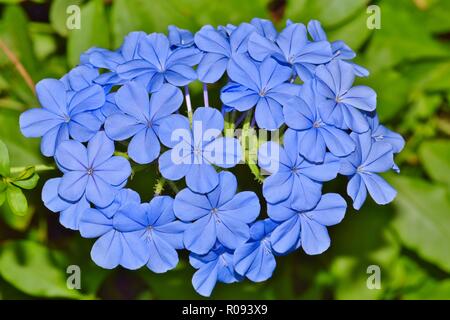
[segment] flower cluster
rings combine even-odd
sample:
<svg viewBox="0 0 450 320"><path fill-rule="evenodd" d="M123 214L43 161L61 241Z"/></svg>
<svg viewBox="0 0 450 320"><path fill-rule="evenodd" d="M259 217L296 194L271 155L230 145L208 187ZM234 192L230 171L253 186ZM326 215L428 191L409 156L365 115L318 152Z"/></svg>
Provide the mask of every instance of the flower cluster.
<svg viewBox="0 0 450 320"><path fill-rule="evenodd" d="M344 217L347 205L343 197L335 193L322 193L323 183L335 179L338 174L349 177L347 190L355 209L360 209L369 194L377 204L386 204L393 200L397 192L378 174L392 169L400 172L392 157L403 149L403 138L379 124L376 112L376 94L371 88L354 84L356 77L369 76L367 70L351 61L356 55L343 41L329 42L319 22L311 20L307 26L289 21L280 33L270 21L255 18L250 23L213 27L207 24L196 33L170 26L168 34L133 32L126 36L121 47L114 51L92 47L80 57L80 64L60 79L44 79L37 84L36 91L42 108L28 110L20 116L20 127L25 137L41 137L42 155L53 157L63 176L46 181L42 193L42 200L48 209L59 214L61 225L80 232L81 236L96 239L91 252L92 259L99 266L110 269L119 266L129 269L146 267L157 274L176 268L179 259L177 250L188 249L190 264L196 269L191 282L200 295L209 296L217 282L230 283L248 279L257 283L269 279L276 268L276 256L284 255L301 248L309 255L320 254L329 248L331 241L326 227L338 224ZM227 170L246 160L240 140L224 133L225 115L245 117L257 129L280 132L282 143L268 142L259 145L257 169L268 174L262 185L262 198L252 191L241 191L236 176ZM142 201L139 194L125 187L134 167L157 163L161 177L159 183L166 181L172 185L183 178L186 186L173 197L157 194L148 202ZM204 103L193 110L188 85L194 81L203 82ZM220 91L220 109L209 105L208 84L225 82Z"/></svg>

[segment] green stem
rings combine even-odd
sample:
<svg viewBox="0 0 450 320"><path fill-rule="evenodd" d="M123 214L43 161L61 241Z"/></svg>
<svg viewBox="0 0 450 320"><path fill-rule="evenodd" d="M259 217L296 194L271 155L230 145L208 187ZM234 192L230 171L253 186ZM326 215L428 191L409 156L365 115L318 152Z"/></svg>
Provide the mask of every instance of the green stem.
<svg viewBox="0 0 450 320"><path fill-rule="evenodd" d="M166 181L169 186L170 186L174 193L178 193L179 191L178 187L176 186L175 182L171 181L172 180L168 180Z"/></svg>
<svg viewBox="0 0 450 320"><path fill-rule="evenodd" d="M162 177L158 179L154 187L154 190L155 196L161 195L164 189L165 183L166 183L166 179Z"/></svg>
<svg viewBox="0 0 450 320"><path fill-rule="evenodd" d="M45 165L41 164L43 165L36 165L34 166L35 170L35 172L38 172L51 171L56 169L56 167L52 165ZM28 166L26 167L11 167L10 170L11 174L16 174L21 172L33 166Z"/></svg>
<svg viewBox="0 0 450 320"><path fill-rule="evenodd" d="M256 154L250 153L251 143L251 139L255 137L250 135L250 126L253 114L253 112L249 111L244 121L242 128L242 143L244 147L244 158L246 163L258 182L261 183L265 180L264 179L260 172L260 170L256 163L257 159L256 158Z"/></svg>

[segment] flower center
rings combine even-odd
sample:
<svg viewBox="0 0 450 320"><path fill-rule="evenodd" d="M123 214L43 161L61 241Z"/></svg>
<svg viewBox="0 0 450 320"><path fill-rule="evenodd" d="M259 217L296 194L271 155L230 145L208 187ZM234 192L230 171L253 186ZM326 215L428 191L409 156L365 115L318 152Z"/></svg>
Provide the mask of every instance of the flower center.
<svg viewBox="0 0 450 320"><path fill-rule="evenodd" d="M87 171L87 175L92 176L94 172L94 169L92 168L88 168Z"/></svg>
<svg viewBox="0 0 450 320"><path fill-rule="evenodd" d="M363 172L364 170L363 166L359 166L357 169L357 172Z"/></svg>
<svg viewBox="0 0 450 320"><path fill-rule="evenodd" d="M67 123L69 123L71 119L70 116L65 114L64 117L64 121Z"/></svg>
<svg viewBox="0 0 450 320"><path fill-rule="evenodd" d="M313 125L314 128L320 128L322 126L323 122L320 120L318 120L314 122Z"/></svg>
<svg viewBox="0 0 450 320"><path fill-rule="evenodd" d="M259 93L260 96L263 97L267 94L267 90L265 87L261 89Z"/></svg>

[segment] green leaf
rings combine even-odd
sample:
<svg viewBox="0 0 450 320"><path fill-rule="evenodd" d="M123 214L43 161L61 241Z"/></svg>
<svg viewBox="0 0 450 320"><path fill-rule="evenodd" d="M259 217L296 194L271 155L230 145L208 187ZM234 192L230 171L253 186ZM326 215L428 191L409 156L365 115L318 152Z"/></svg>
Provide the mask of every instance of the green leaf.
<svg viewBox="0 0 450 320"><path fill-rule="evenodd" d="M36 173L30 177L26 179L14 181L14 182L11 183L23 189L25 189L29 190L35 188L39 180L39 175Z"/></svg>
<svg viewBox="0 0 450 320"><path fill-rule="evenodd" d="M404 295L403 297L404 299L423 300L448 300L450 296L450 280L449 279L441 281L428 281L421 287L411 292Z"/></svg>
<svg viewBox="0 0 450 320"><path fill-rule="evenodd" d="M39 164L43 164L44 162L39 149L39 139L33 139L25 138L21 133L19 127L19 118L20 112L13 110L0 109L0 139L7 145L11 162L16 166L33 166Z"/></svg>
<svg viewBox="0 0 450 320"><path fill-rule="evenodd" d="M428 175L434 180L443 183L447 184L448 187L450 187L450 175L447 173L450 173L450 140L435 140L433 141L427 141L421 144L419 151L419 157L422 164Z"/></svg>
<svg viewBox="0 0 450 320"><path fill-rule="evenodd" d="M0 207L5 203L6 199L6 192L2 191L0 191ZM2 182L0 180L0 186Z"/></svg>
<svg viewBox="0 0 450 320"><path fill-rule="evenodd" d="M33 176L35 172L35 167L33 166L32 166L25 168L23 171L19 172L19 174L18 175L13 177L12 180L13 181L17 181L24 180L28 179Z"/></svg>
<svg viewBox="0 0 450 320"><path fill-rule="evenodd" d="M356 14L365 13L368 0L302 0L300 1L288 1L287 7L284 16L296 22L301 22L306 24L310 19L317 19L322 23L324 27L330 27L341 23L345 20Z"/></svg>
<svg viewBox="0 0 450 320"><path fill-rule="evenodd" d="M15 5L5 6L5 8L2 19L3 27L2 38L6 43L9 48L17 57L31 76L35 76L38 70L37 65L37 61L33 49L33 47L29 32L29 28L27 16L23 9L19 6ZM27 92L31 95L31 91Z"/></svg>
<svg viewBox="0 0 450 320"><path fill-rule="evenodd" d="M8 204L14 214L21 216L26 215L28 211L28 203L26 198L21 189L17 187L11 185L7 187L6 192L6 196Z"/></svg>
<svg viewBox="0 0 450 320"><path fill-rule="evenodd" d="M366 55L368 68L375 71L409 61L428 58L436 58L449 57L450 52L440 43L433 39L432 35L418 22L417 14L419 9L413 5L413 1L384 1L380 3L381 17L381 28L374 31L372 39L367 49Z"/></svg>
<svg viewBox="0 0 450 320"><path fill-rule="evenodd" d="M7 177L9 177L10 173L10 162L8 149L4 142L0 139L0 176Z"/></svg>
<svg viewBox="0 0 450 320"><path fill-rule="evenodd" d="M23 240L13 241L3 244L0 256L0 273L3 278L11 284L22 291L32 296L45 297L72 298L82 298L83 296L76 290L71 290L67 288L66 283L67 276L66 269L68 265L67 258L60 252L49 249L42 245L31 241Z"/></svg>
<svg viewBox="0 0 450 320"><path fill-rule="evenodd" d="M30 206L27 213L25 215L21 216L14 214L8 204L4 202L4 205L0 209L0 218L12 229L21 232L25 231L29 226L32 219L34 215L35 211L34 207ZM5 197L6 199L6 192L4 192Z"/></svg>
<svg viewBox="0 0 450 320"><path fill-rule="evenodd" d="M67 52L68 61L71 66L75 66L79 61L81 53L94 46L98 47L109 48L109 33L108 22L106 17L104 3L100 0L94 0L87 3L81 7L81 24L80 29L76 29L70 30L68 37Z"/></svg>
<svg viewBox="0 0 450 320"><path fill-rule="evenodd" d="M449 272L450 270L450 252L448 249L448 243L450 243L450 202L447 189L444 187L433 185L417 178L403 177L390 177L389 180L398 192L397 198L394 203L399 209L392 223L400 238L404 245L410 249L415 251L422 258L432 263Z"/></svg>
<svg viewBox="0 0 450 320"><path fill-rule="evenodd" d="M361 11L358 16L351 20L347 23L337 29L328 32L328 39L332 41L338 40L342 40L354 50L359 49L364 43L373 31L368 29L366 25L367 21L367 15L365 10L359 10Z"/></svg>
<svg viewBox="0 0 450 320"><path fill-rule="evenodd" d="M68 18L67 9L70 5L80 5L81 0L55 0L51 2L49 16L50 22L54 30L61 36L65 37L70 33L66 25L67 19Z"/></svg>

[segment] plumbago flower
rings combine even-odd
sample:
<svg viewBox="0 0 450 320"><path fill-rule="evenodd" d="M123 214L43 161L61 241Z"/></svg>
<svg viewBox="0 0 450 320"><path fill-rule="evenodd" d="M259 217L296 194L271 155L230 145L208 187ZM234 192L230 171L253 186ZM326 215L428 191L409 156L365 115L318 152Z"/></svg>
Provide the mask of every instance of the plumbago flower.
<svg viewBox="0 0 450 320"><path fill-rule="evenodd" d="M128 61L118 66L117 71L120 77L126 80L135 80L145 85L148 91L153 92L158 91L165 82L178 86L183 86L188 84L197 78L196 72L191 67L197 64L202 56L199 50L194 47L182 47L174 50L170 49L170 43L168 38L162 34L151 34L143 38L140 42L138 48L138 52L139 58Z"/></svg>
<svg viewBox="0 0 450 320"><path fill-rule="evenodd" d="M237 274L234 269L233 258L233 251L230 250L219 244L216 244L213 249L206 254L200 255L194 253L190 254L189 259L191 265L197 270L192 279L193 286L198 293L204 296L210 296L217 282L228 283L232 283L241 281L242 277Z"/></svg>
<svg viewBox="0 0 450 320"><path fill-rule="evenodd" d="M241 276L245 276L252 281L257 282L265 281L271 277L276 267L275 253L272 248L272 244L270 238L272 232L279 224L270 219L265 219L265 220L255 222L250 229L250 238L248 242L240 246L235 250L233 260L236 272Z"/></svg>
<svg viewBox="0 0 450 320"><path fill-rule="evenodd" d="M322 194L322 185L340 174L349 177L347 191L355 209L361 209L368 192L377 204L386 204L393 200L397 192L378 174L391 169L401 171L394 161L394 155L403 149L405 142L401 136L380 124L376 110L376 93L367 86L354 86L355 77L368 76L368 70L351 62L356 54L342 41L329 41L319 22L312 20L306 25L290 22L279 34L270 20L254 18L250 23L214 27L207 25L196 33L173 26L168 26L168 34L136 32L128 33L119 49L91 48L81 55L80 64L59 79L44 79L37 84L36 91L42 108L25 111L20 117L20 128L26 137L42 137L41 150L45 156L52 156L63 176L47 180L42 191L42 201L49 210L59 214L59 222L67 228L79 231L82 237L95 239L90 256L98 266L109 269L119 266L133 270L146 266L151 272L160 273L174 269L179 261L178 250L187 249L193 269L192 285L199 294L210 297L217 282L232 283L248 279L255 282L266 281L275 272L277 256L287 254L302 248L306 254L315 255L326 251L331 245L327 227L341 223L348 204L336 193ZM232 112L227 119L234 119L237 112L241 113L235 122L227 121L226 128L242 129L246 132L250 128L274 131L281 128L282 145L271 141L259 145L257 164L247 163L262 185L262 199L253 191L242 191L235 175L226 170L249 160L242 156L240 141L228 134L221 136L225 126L224 115L213 107L222 101L222 112ZM142 201L138 193L125 187L130 176L139 175L141 170L153 168L157 159L160 176L154 186L155 196L148 202ZM195 80L202 81L204 106L193 109L188 85ZM229 83L220 88L220 101L209 104L208 90L225 74ZM262 208L266 208L261 220L257 220Z"/></svg>
<svg viewBox="0 0 450 320"><path fill-rule="evenodd" d="M331 123L340 128L345 129L349 129L358 133L366 132L369 128L368 122L361 111L365 111L370 112L375 110L376 106L376 94L374 90L366 86L352 86L354 81L355 76L353 67L346 63L340 60L335 60L326 65L318 66L316 70L317 84L317 92L325 98L319 107L324 121Z"/></svg>
<svg viewBox="0 0 450 320"><path fill-rule="evenodd" d="M248 51L252 58L258 61L263 61L267 56L271 56L281 63L291 66L296 74L303 80L307 80L313 77L315 66L329 62L333 56L329 41L316 41L310 42L307 37L307 28L302 24L298 23L288 25L276 38L275 41L269 39L258 33L252 33L249 38L248 43Z"/></svg>
<svg viewBox="0 0 450 320"><path fill-rule="evenodd" d="M183 100L182 92L177 88L169 84L164 84L159 91L152 94L150 100L146 88L141 84L135 82L123 85L117 92L115 96L115 100L120 112L113 114L106 119L105 124L105 131L110 138L116 141L123 141L133 136L128 146L128 153L131 159L140 164L150 163L158 157L160 153L160 144L157 137L157 133L160 123L169 115L178 110Z"/></svg>
<svg viewBox="0 0 450 320"><path fill-rule="evenodd" d="M174 204L174 211L176 216L183 221L190 222L194 222L187 227L184 236L184 243L187 249L198 254L205 254L211 250L216 242L232 250L248 240L250 236L249 225L258 217L260 209L259 200L255 193L247 191L240 192L236 194L237 186L237 179L231 172L221 172L219 175L219 184L215 189L205 195L192 192L189 188L184 189L177 194Z"/></svg>
<svg viewBox="0 0 450 320"><path fill-rule="evenodd" d="M190 127L189 119L180 115L173 115L168 117L160 124L159 131L159 136L162 143L166 146L171 149L162 154L159 159L159 167L161 174L167 179L178 180L186 176L186 184L193 191L199 193L206 193L216 188L219 183L219 176L212 164L224 168L229 168L234 166L241 160L241 149L239 141L237 139L225 137L219 137L224 127L224 120L220 112L215 109L207 107L196 108L196 110L193 115L193 128Z"/></svg>
<svg viewBox="0 0 450 320"><path fill-rule="evenodd" d="M59 167L64 173L58 187L58 193L60 197L70 202L77 202L85 195L87 200L99 207L106 207L113 202L115 195L122 184L127 180L131 173L131 168L129 163L125 158L117 156L113 156L114 150L114 145L104 132L98 132L96 136L89 141L87 148L79 142L72 140L62 142L57 149L55 157Z"/></svg>
<svg viewBox="0 0 450 320"><path fill-rule="evenodd" d="M282 107L290 98L298 93L299 87L288 82L291 76L291 72L290 68L281 65L269 56L260 64L254 61L245 55L238 55L233 58L230 63L228 69L228 74L232 81L223 88L221 92L221 99L224 104L239 111L245 111L250 109L256 105L255 112L255 116L256 122L260 128L271 130L275 130L283 124L284 120Z"/></svg>
<svg viewBox="0 0 450 320"><path fill-rule="evenodd" d="M105 95L103 89L97 85L93 85L77 92L71 91L67 91L63 82L55 79L46 79L39 82L36 86L36 93L42 108L37 108L28 110L21 114L19 122L22 134L27 137L42 137L41 146L41 150L42 154L49 157L54 155L57 147L62 141L67 140L71 137L76 140L81 142L85 142L92 138L100 128L102 123L95 115L92 111L101 107L105 101Z"/></svg>
<svg viewBox="0 0 450 320"><path fill-rule="evenodd" d="M263 194L268 203L276 204L285 201L289 202L294 208L301 209L309 209L315 206L321 197L322 182L329 181L335 178L340 168L340 160L332 155L325 156L325 161L321 164L316 164L308 161L299 154L297 147L297 141L293 131L287 131L284 136L284 148L273 142L264 143L259 149L258 154L258 163L261 168L272 174L263 182Z"/></svg>
<svg viewBox="0 0 450 320"><path fill-rule="evenodd" d="M320 163L324 161L327 149L334 155L338 157L342 157L347 155L354 151L355 145L348 133L334 126L332 122L328 123L322 120L321 114L322 110L319 106L321 97L317 95L315 88L315 81L309 81L303 85L298 96L294 96L284 105L283 109L284 119L289 128L295 130L299 153L308 160L313 162Z"/></svg>
<svg viewBox="0 0 450 320"><path fill-rule="evenodd" d="M353 207L358 210L366 200L367 194L367 190L377 204L386 204L392 201L395 197L397 193L393 187L392 187L381 177L377 173L385 172L394 168L393 153L393 149L392 145L386 142L372 140L372 136L370 131L362 134L351 133L351 137L355 141L356 147L356 151L343 160L340 172L341 174L349 176L350 180L347 187L347 193L353 200Z"/></svg>
<svg viewBox="0 0 450 320"><path fill-rule="evenodd" d="M283 254L287 253L300 247L308 254L313 255L322 253L330 247L330 239L326 227L338 224L344 217L347 205L344 199L339 194L329 193L322 196L320 200L314 208L307 210L298 210L287 204L268 205L268 214L270 218L281 223L271 233L270 240L273 250L278 253Z"/></svg>

